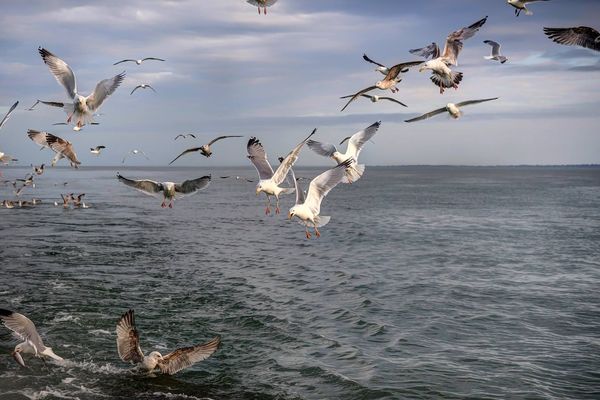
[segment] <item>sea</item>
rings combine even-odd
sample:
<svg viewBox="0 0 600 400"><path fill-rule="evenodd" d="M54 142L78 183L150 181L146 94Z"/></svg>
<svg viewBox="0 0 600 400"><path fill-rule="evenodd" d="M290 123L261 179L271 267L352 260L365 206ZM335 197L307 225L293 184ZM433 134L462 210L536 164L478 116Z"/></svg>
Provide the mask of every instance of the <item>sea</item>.
<svg viewBox="0 0 600 400"><path fill-rule="evenodd" d="M590 399L600 399L600 166L527 167L463 167L441 166L369 167L360 181L337 186L323 202L321 214L332 216L329 224L321 228L321 238L306 239L303 226L286 218L295 196L282 196L280 215L265 215L265 197L255 195L256 174L253 168L163 168L165 167L48 168L20 198L43 200L34 208L0 208L0 307L22 313L34 321L46 345L66 360L61 363L26 357L23 369L10 356L17 341L0 325L0 400L43 399ZM143 352L163 353L221 336L222 346L212 357L172 376L141 373L117 356L115 327L120 315L134 308ZM199 193L176 201L173 208L160 208L161 200L145 195L117 181L117 171L129 178L176 182L212 174L211 185ZM87 208L63 208L60 194L83 194ZM31 168L3 168L0 181L24 178ZM303 187L326 167L297 169ZM0 199L15 199L11 184L0 185Z"/></svg>

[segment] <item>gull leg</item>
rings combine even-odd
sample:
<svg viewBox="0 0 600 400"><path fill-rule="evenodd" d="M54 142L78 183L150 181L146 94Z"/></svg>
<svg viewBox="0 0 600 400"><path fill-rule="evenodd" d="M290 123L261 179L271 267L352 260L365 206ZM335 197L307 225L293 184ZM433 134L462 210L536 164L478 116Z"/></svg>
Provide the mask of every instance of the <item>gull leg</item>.
<svg viewBox="0 0 600 400"><path fill-rule="evenodd" d="M70 123L72 119L73 115L73 113L69 115L67 119L67 123Z"/></svg>
<svg viewBox="0 0 600 400"><path fill-rule="evenodd" d="M314 224L314 228L316 237L319 238L321 236L316 224Z"/></svg>
<svg viewBox="0 0 600 400"><path fill-rule="evenodd" d="M267 15L267 9L265 6L263 9L264 15Z"/></svg>
<svg viewBox="0 0 600 400"><path fill-rule="evenodd" d="M305 230L306 238L309 239L311 238L311 234L308 229L308 226L306 226L306 232Z"/></svg>
<svg viewBox="0 0 600 400"><path fill-rule="evenodd" d="M280 214L279 201L279 199L276 195L276 205L275 212L276 214Z"/></svg>
<svg viewBox="0 0 600 400"><path fill-rule="evenodd" d="M171 200L168 207L171 208L173 208L173 200Z"/></svg>
<svg viewBox="0 0 600 400"><path fill-rule="evenodd" d="M166 203L164 200L161 205L162 208L165 208L166 207Z"/></svg>
<svg viewBox="0 0 600 400"><path fill-rule="evenodd" d="M259 16L261 13L260 6L259 5L258 10Z"/></svg>
<svg viewBox="0 0 600 400"><path fill-rule="evenodd" d="M267 201L265 211L265 215L269 215L271 210L270 208L271 204L270 200L270 196L267 195Z"/></svg>

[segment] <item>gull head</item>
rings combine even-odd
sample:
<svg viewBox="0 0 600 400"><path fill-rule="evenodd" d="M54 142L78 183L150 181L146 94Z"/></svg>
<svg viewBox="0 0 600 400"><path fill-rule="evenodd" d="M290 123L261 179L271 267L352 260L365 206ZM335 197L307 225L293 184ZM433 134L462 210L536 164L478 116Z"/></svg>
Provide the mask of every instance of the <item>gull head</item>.
<svg viewBox="0 0 600 400"><path fill-rule="evenodd" d="M20 353L21 353L22 350L19 343L19 345L17 345L12 353L12 356L17 363L23 367L25 367L25 364L23 359Z"/></svg>
<svg viewBox="0 0 600 400"><path fill-rule="evenodd" d="M460 109L453 103L448 103L446 106L446 108L449 113L452 117L452 118L456 119L460 117L461 113Z"/></svg>
<svg viewBox="0 0 600 400"><path fill-rule="evenodd" d="M419 72L422 72L428 69L432 69L430 65L429 61L425 63L419 68Z"/></svg>
<svg viewBox="0 0 600 400"><path fill-rule="evenodd" d="M163 358L161 354L158 351L154 351L149 354L149 357L156 361L158 361L162 359Z"/></svg>
<svg viewBox="0 0 600 400"><path fill-rule="evenodd" d="M264 189L260 183L256 186L256 190L255 192L257 197L262 191L263 193Z"/></svg>
<svg viewBox="0 0 600 400"><path fill-rule="evenodd" d="M296 214L296 208L295 206L291 208L290 209L288 213L288 219L291 220Z"/></svg>

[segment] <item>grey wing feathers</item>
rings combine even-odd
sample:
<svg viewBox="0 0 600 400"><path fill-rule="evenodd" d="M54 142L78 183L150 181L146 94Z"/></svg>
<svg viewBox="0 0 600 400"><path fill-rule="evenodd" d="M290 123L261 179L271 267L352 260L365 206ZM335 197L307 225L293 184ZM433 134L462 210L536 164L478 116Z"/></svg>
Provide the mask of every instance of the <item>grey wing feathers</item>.
<svg viewBox="0 0 600 400"><path fill-rule="evenodd" d="M151 60L161 61L165 61L166 60L154 57L145 57L147 58L143 58L142 61Z"/></svg>
<svg viewBox="0 0 600 400"><path fill-rule="evenodd" d="M381 124L381 121L378 121L368 127L367 128L352 135L348 143L348 148L346 152L352 155L355 161L357 160L360 152L365 143L373 137L377 132Z"/></svg>
<svg viewBox="0 0 600 400"><path fill-rule="evenodd" d="M484 43L490 45L492 48L492 55L494 56L498 56L500 51L500 44L494 41L490 40L485 40Z"/></svg>
<svg viewBox="0 0 600 400"><path fill-rule="evenodd" d="M429 112L417 117L410 119L404 121L408 123L413 122L414 122L426 119L431 117L442 113L447 111L446 107L443 107Z"/></svg>
<svg viewBox="0 0 600 400"><path fill-rule="evenodd" d="M219 347L221 340L219 335L208 342L200 345L180 348L166 355L159 361L158 366L162 373L171 375L196 363L204 360L210 357Z"/></svg>
<svg viewBox="0 0 600 400"><path fill-rule="evenodd" d="M244 136L238 135L223 135L225 136L220 136L214 139L207 144L210 146L216 142L223 139L227 138L242 137Z"/></svg>
<svg viewBox="0 0 600 400"><path fill-rule="evenodd" d="M30 319L23 315L9 310L0 309L0 317L6 327L15 333L21 340L28 341L35 346L38 353L43 352L46 348L34 324Z"/></svg>
<svg viewBox="0 0 600 400"><path fill-rule="evenodd" d="M262 145L258 139L254 137L251 137L248 142L247 147L248 157L251 161L255 167L259 175L259 179L270 179L273 175L273 170L267 159L267 156Z"/></svg>
<svg viewBox="0 0 600 400"><path fill-rule="evenodd" d="M4 117L0 122L0 129L4 125L9 118L11 114L16 108L18 106L19 102L17 100L11 107L7 113Z"/></svg>
<svg viewBox="0 0 600 400"><path fill-rule="evenodd" d="M117 339L117 348L119 356L123 361L135 363L139 363L143 361L144 355L139 345L139 334L136 328L135 323L134 310L130 310L123 314L117 323L116 329Z"/></svg>
<svg viewBox="0 0 600 400"><path fill-rule="evenodd" d="M596 30L592 28L584 26L578 26L580 27L558 28L554 28L544 27L543 29L545 34L552 40L557 43L565 45L576 45L591 49L596 51L600 51L600 33Z"/></svg>
<svg viewBox="0 0 600 400"><path fill-rule="evenodd" d="M179 158L186 154L190 153L191 152L195 152L200 150L201 148L202 147L198 147L194 148L190 148L185 150L181 153L174 159L168 164L170 165L174 162Z"/></svg>
<svg viewBox="0 0 600 400"><path fill-rule="evenodd" d="M64 87L70 98L74 98L77 93L76 79L72 70L68 64L44 48L40 47L38 50L44 62L48 66L58 83Z"/></svg>
<svg viewBox="0 0 600 400"><path fill-rule="evenodd" d="M395 79L400 73L400 72L406 68L409 68L423 63L423 61L411 61L413 62L408 62L397 64L390 68L385 78L387 80Z"/></svg>
<svg viewBox="0 0 600 400"><path fill-rule="evenodd" d="M185 181L180 184L175 184L175 192L182 194L192 194L200 190L205 188L209 185L211 180L211 176L207 175L200 178Z"/></svg>
<svg viewBox="0 0 600 400"><path fill-rule="evenodd" d="M371 86L361 90L353 95L352 96L350 99L340 111L342 112L343 111L347 108L349 104L357 98L366 93L372 90L377 88L377 86ZM349 96L345 96L346 99Z"/></svg>
<svg viewBox="0 0 600 400"><path fill-rule="evenodd" d="M120 181L126 185L134 188L138 190L147 194L154 195L158 193L162 190L162 186L158 183L154 181L150 180L134 180L126 178L122 176L118 172L117 177Z"/></svg>
<svg viewBox="0 0 600 400"><path fill-rule="evenodd" d="M407 105L401 102L396 99L389 97L381 97L378 99L383 100L388 100L399 104L405 107L407 107Z"/></svg>
<svg viewBox="0 0 600 400"><path fill-rule="evenodd" d="M310 183L305 203L316 216L320 213L320 206L323 198L338 184L342 181L345 175L346 168L352 164L353 160L350 158L344 162L337 165L337 166L322 173L313 179Z"/></svg>
<svg viewBox="0 0 600 400"><path fill-rule="evenodd" d="M427 46L422 48L408 50L412 54L418 55L425 58L426 59L430 58L433 59L439 57L440 51L439 46L434 42Z"/></svg>
<svg viewBox="0 0 600 400"><path fill-rule="evenodd" d="M63 108L64 107L64 103L63 102L59 102L47 101L38 100L38 102L39 102L46 105L59 108Z"/></svg>
<svg viewBox="0 0 600 400"><path fill-rule="evenodd" d="M366 54L363 54L363 59L368 62L379 66L384 68L388 68L386 66L380 63L376 62L368 57Z"/></svg>
<svg viewBox="0 0 600 400"><path fill-rule="evenodd" d="M47 140L48 135L52 135L48 133L31 129L29 129L27 133L28 137L37 144L43 147L48 147Z"/></svg>
<svg viewBox="0 0 600 400"><path fill-rule="evenodd" d="M131 59L126 59L119 61L113 64L113 65L117 65L121 63L128 62L137 62L137 60Z"/></svg>
<svg viewBox="0 0 600 400"><path fill-rule="evenodd" d="M92 111L98 109L107 97L113 93L119 86L123 81L125 77L125 71L113 77L103 80L98 83L95 88L93 93L86 98L86 102L88 106Z"/></svg>
<svg viewBox="0 0 600 400"><path fill-rule="evenodd" d="M480 103L495 100L499 98L497 97L495 98L491 98L475 100L470 100L462 102L456 104L457 107L461 107L469 105L476 104Z"/></svg>
<svg viewBox="0 0 600 400"><path fill-rule="evenodd" d="M299 183L295 176L295 174L292 167L291 169L290 167L290 174L294 182L294 186L296 195L296 199L295 203L298 204L303 204L305 200L304 192L302 190L299 186Z"/></svg>
<svg viewBox="0 0 600 400"><path fill-rule="evenodd" d="M333 145L328 143L324 143L312 140L308 140L307 142L307 146L316 153L322 156L328 157L332 157L333 153L337 151L336 147Z"/></svg>
<svg viewBox="0 0 600 400"><path fill-rule="evenodd" d="M316 133L317 129L315 128L304 140L297 145L287 154L274 173L272 179L274 183L278 185L281 184L288 174L289 171L296 161L303 145Z"/></svg>

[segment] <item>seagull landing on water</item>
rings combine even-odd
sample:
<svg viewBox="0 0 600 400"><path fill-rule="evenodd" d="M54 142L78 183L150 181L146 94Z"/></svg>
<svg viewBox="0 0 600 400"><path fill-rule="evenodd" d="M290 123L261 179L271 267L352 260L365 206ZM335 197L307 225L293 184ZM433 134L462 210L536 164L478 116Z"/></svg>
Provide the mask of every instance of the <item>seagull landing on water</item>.
<svg viewBox="0 0 600 400"><path fill-rule="evenodd" d="M71 123L72 120L76 121L75 125L79 127L91 122L95 113L106 99L110 95L116 90L125 78L125 71L111 78L100 81L96 86L93 93L85 97L78 94L76 80L74 73L67 63L47 50L40 47L39 52L45 64L47 64L58 83L62 85L66 90L73 103L55 103L62 104L63 109L68 115L67 123Z"/></svg>
<svg viewBox="0 0 600 400"><path fill-rule="evenodd" d="M547 0L507 0L508 4L515 8L515 16L517 17L520 15L521 11L525 10L525 15L533 15L533 12L532 12L525 6L529 3L540 1L549 1Z"/></svg>
<svg viewBox="0 0 600 400"><path fill-rule="evenodd" d="M498 99L497 97L493 98L466 101L454 104L455 103L449 103L444 107L437 109L422 115L405 121L409 123L426 119L436 115L448 112L450 116L454 119L458 119L462 114L460 108L466 106L494 100Z"/></svg>
<svg viewBox="0 0 600 400"><path fill-rule="evenodd" d="M500 50L501 46L500 44L494 41L490 40L485 40L484 43L490 45L491 47L491 55L489 56L484 56L484 59L489 60L493 60L498 61L502 64L504 64L508 59L504 56L500 54Z"/></svg>
<svg viewBox="0 0 600 400"><path fill-rule="evenodd" d="M136 364L143 370L150 373L157 368L164 374L172 375L180 371L208 358L218 350L221 341L218 335L208 342L202 344L185 347L180 348L164 356L156 351L151 352L149 355L145 356L140 347L139 334L135 324L134 310L130 310L123 314L117 323L116 329L117 339L116 338L118 354L123 361Z"/></svg>
<svg viewBox="0 0 600 400"><path fill-rule="evenodd" d="M16 337L23 341L15 347L12 355L16 362L25 368L25 364L21 354L31 354L39 358L47 357L59 361L63 361L63 359L54 353L51 348L45 346L34 324L30 319L23 315L6 309L0 309L0 318L6 327L13 332Z"/></svg>
<svg viewBox="0 0 600 400"><path fill-rule="evenodd" d="M358 164L358 157L366 142L372 138L377 132L380 126L381 122L379 121L349 137L348 145L345 153L340 153L333 144L319 142L310 139L307 144L311 150L320 155L333 159L337 164L341 164L350 159L346 169L346 175L342 182L347 183L351 183L360 179L365 169L365 165Z"/></svg>
<svg viewBox="0 0 600 400"><path fill-rule="evenodd" d="M211 180L211 176L203 176L203 177L191 180L187 180L181 183L167 182L158 182L150 180L132 180L124 177L117 173L117 178L126 185L134 188L142 193L156 197L160 197L162 192L163 201L161 205L162 208L167 207L166 201L169 200L168 208L172 208L174 200L193 194L207 187Z"/></svg>
<svg viewBox="0 0 600 400"><path fill-rule="evenodd" d="M300 223L306 227L306 238L310 240L311 236L308 227L313 226L316 237L321 237L318 228L324 226L329 222L331 217L320 215L320 206L323 199L329 192L343 180L347 169L351 164L353 160L349 159L344 162L339 164L335 167L324 172L319 175L312 180L305 198L304 193L299 186L298 181L295 177L293 170L289 170L295 183L296 199L296 204L289 210L288 217L290 220L294 217L298 217Z"/></svg>
<svg viewBox="0 0 600 400"><path fill-rule="evenodd" d="M124 59L113 64L114 65L116 65L127 62L133 62L137 64L137 65L141 65L144 61L152 60L156 61L160 61L164 62L166 60L154 57L145 57L147 58L139 59Z"/></svg>
<svg viewBox="0 0 600 400"><path fill-rule="evenodd" d="M194 148L190 148L184 151L175 158L168 164L170 165L179 158L184 155L189 153L198 151L204 156L208 158L212 155L211 145L218 141L227 138L244 137L239 135L226 135L224 136L220 136L214 139L207 144Z"/></svg>
<svg viewBox="0 0 600 400"><path fill-rule="evenodd" d="M267 158L266 152L258 139L251 137L247 145L248 157L255 167L259 176L259 181L256 187L256 193L257 197L263 191L267 198L265 213L267 216L271 210L271 202L270 197L275 195L276 201L276 206L275 213L279 215L279 195L293 193L294 188L281 188L279 185L284 182L290 170L296 161L303 146L311 136L315 134L317 129L315 128L310 135L297 145L284 157L276 171L274 172Z"/></svg>
<svg viewBox="0 0 600 400"><path fill-rule="evenodd" d="M261 14L261 6L263 9L264 15L267 15L267 7L269 7L273 5L278 1L276 0L247 0L247 4L248 3L257 7L259 15Z"/></svg>
<svg viewBox="0 0 600 400"><path fill-rule="evenodd" d="M149 84L143 83L138 85L131 91L130 95L131 95L138 89L145 89L149 88L150 89L155 93L157 93L156 90Z"/></svg>
<svg viewBox="0 0 600 400"><path fill-rule="evenodd" d="M16 108L18 106L19 102L17 100L11 107L7 113L0 122L0 130L8 120L10 117L12 113Z"/></svg>
<svg viewBox="0 0 600 400"><path fill-rule="evenodd" d="M545 34L552 40L557 43L565 45L579 46L597 51L600 51L600 32L590 27L582 26L577 27L561 28L554 28L544 27L543 29Z"/></svg>

